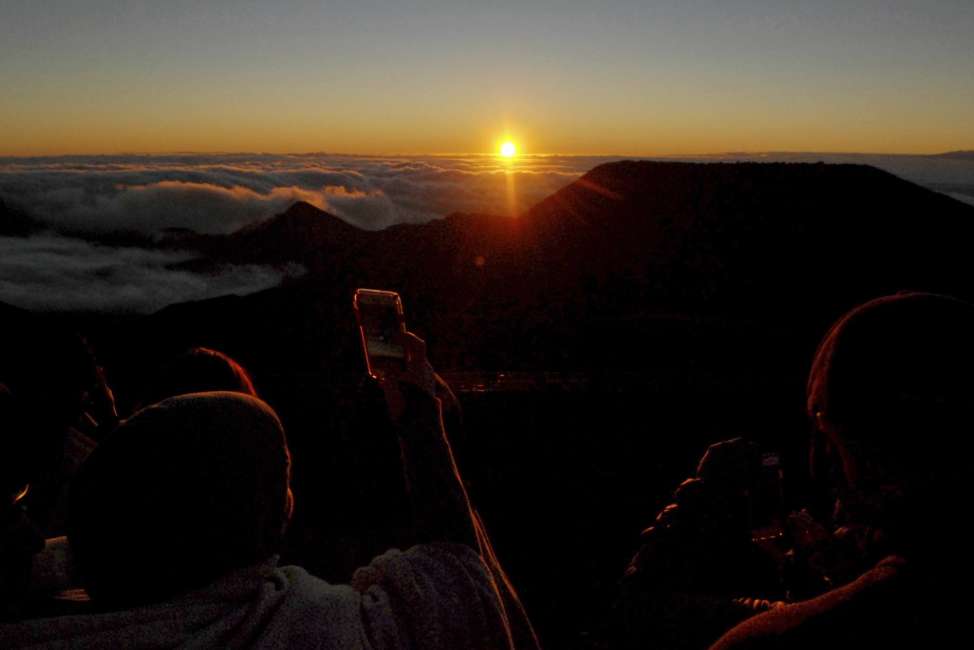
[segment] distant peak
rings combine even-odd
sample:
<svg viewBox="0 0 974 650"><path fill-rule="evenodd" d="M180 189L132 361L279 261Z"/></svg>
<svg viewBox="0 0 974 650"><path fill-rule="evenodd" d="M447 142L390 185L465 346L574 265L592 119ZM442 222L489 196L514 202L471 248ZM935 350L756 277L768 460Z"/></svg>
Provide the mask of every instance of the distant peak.
<svg viewBox="0 0 974 650"><path fill-rule="evenodd" d="M974 150L957 150L933 155L934 158L943 158L965 160L974 160Z"/></svg>
<svg viewBox="0 0 974 650"><path fill-rule="evenodd" d="M266 225L278 222L295 224L300 223L314 224L317 228L326 223L328 227L337 226L346 226L354 228L340 217L305 201L296 201L288 209L264 222Z"/></svg>
<svg viewBox="0 0 974 650"><path fill-rule="evenodd" d="M320 228L362 230L349 223L342 218L305 201L296 201L286 211L272 218L264 223L285 222L295 225L301 223L311 227Z"/></svg>
<svg viewBox="0 0 974 650"><path fill-rule="evenodd" d="M360 229L348 223L340 217L317 207L305 201L296 201L287 210L268 219L248 225L236 232L239 233L254 233L258 232L266 235L271 232L300 232L306 237L317 237L325 233L330 237L340 236L344 233L361 231ZM311 232L318 233L313 236Z"/></svg>
<svg viewBox="0 0 974 650"><path fill-rule="evenodd" d="M287 215L295 215L318 214L333 216L317 207L305 201L296 201L282 214Z"/></svg>

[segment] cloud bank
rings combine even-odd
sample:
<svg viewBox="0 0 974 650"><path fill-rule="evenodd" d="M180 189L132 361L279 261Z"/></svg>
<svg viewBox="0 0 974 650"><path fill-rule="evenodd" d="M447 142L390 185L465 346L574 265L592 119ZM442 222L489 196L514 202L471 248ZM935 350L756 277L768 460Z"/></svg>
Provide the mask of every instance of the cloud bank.
<svg viewBox="0 0 974 650"><path fill-rule="evenodd" d="M76 239L51 235L37 235L25 238L0 236L0 300L25 308L43 311L53 310L148 313L173 303L232 294L250 293L277 285L289 271L256 266L229 266L215 274L204 274L181 270L178 265L192 258L189 254L153 251L132 247L107 247Z"/></svg>
<svg viewBox="0 0 974 650"><path fill-rule="evenodd" d="M58 231L86 234L126 231L151 234L166 228L188 228L205 233L225 233L280 213L297 200L307 201L361 228L374 230L405 222L425 222L459 210L506 215L520 211L567 184L604 159L571 157L524 157L509 167L492 156L458 157L388 158L316 155L286 156L264 155L227 155L223 156L116 156L33 158L0 158L0 195Z"/></svg>

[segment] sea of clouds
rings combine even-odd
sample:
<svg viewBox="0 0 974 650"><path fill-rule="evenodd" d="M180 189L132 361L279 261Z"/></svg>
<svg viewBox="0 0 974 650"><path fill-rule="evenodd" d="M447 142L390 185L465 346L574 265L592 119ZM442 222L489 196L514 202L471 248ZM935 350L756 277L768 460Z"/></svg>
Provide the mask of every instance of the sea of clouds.
<svg viewBox="0 0 974 650"><path fill-rule="evenodd" d="M599 164L616 158L568 156L521 156L513 164L488 155L387 157L320 154L290 155L252 154L190 154L34 157L0 157L0 200L25 211L46 230L28 237L0 237L0 301L34 309L150 312L171 303L232 293L243 294L274 286L295 270L264 267L228 267L206 274L188 271L182 264L190 255L118 243L121 232L149 239L168 228L188 228L200 233L226 233L283 212L296 201L306 201L363 229L376 230L398 223L421 223L459 211L509 216L521 212ZM840 154L722 154L669 160L727 161L742 160L810 162L817 161L871 164L974 205L974 159Z"/></svg>
<svg viewBox="0 0 974 650"><path fill-rule="evenodd" d="M504 215L533 203L565 185L605 159L582 157L523 157L511 165L491 156L402 158L319 155L228 155L113 156L33 158L0 158L0 195L58 230L93 234L123 230L150 233L175 226L210 233L225 233L282 212L295 201L307 201L359 227L375 231L397 223L425 222L459 210ZM514 184L518 201L511 203L508 188Z"/></svg>

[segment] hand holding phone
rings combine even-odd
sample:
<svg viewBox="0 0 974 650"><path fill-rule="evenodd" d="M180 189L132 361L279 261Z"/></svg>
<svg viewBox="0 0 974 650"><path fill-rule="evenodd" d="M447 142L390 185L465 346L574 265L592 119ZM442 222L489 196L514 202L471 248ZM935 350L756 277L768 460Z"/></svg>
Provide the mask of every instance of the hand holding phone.
<svg viewBox="0 0 974 650"><path fill-rule="evenodd" d="M396 292L368 289L358 289L355 293L354 302L368 374L379 382L385 393L391 416L398 421L405 408L405 400L400 389L400 382L413 385L432 398L436 399L436 376L426 356L426 345L423 340L406 330L402 302Z"/></svg>
<svg viewBox="0 0 974 650"><path fill-rule="evenodd" d="M406 333L402 302L397 292L371 289L357 289L354 295L353 304L359 329L368 374L375 379L381 381L389 374L401 374L405 369L405 348L403 339Z"/></svg>

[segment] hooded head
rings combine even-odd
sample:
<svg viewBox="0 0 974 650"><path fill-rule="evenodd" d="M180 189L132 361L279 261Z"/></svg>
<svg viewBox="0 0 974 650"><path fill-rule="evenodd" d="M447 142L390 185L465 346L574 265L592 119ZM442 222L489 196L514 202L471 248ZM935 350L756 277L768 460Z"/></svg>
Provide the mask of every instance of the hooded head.
<svg viewBox="0 0 974 650"><path fill-rule="evenodd" d="M258 396L249 373L236 361L228 355L213 349L195 346L165 363L153 373L150 384L139 401L140 406L146 406L169 397L191 393L215 391L229 391Z"/></svg>
<svg viewBox="0 0 974 650"><path fill-rule="evenodd" d="M79 570L92 597L109 605L128 606L162 600L204 585L233 570L261 563L279 552L291 509L290 458L283 428L274 411L259 399L239 393L213 392L176 396L144 409L125 421L87 460L72 486L67 533Z"/></svg>

